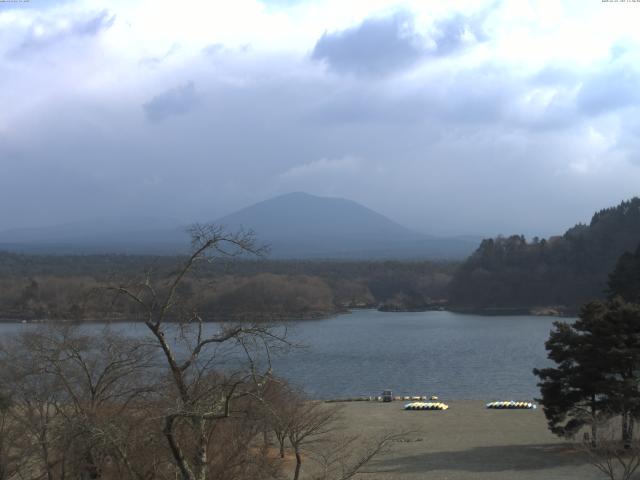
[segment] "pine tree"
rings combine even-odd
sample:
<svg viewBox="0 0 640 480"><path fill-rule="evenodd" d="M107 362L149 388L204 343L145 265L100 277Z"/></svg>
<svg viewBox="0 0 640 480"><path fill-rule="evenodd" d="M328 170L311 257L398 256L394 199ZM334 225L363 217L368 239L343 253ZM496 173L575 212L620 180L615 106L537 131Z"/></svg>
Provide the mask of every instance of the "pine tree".
<svg viewBox="0 0 640 480"><path fill-rule="evenodd" d="M625 446L629 446L633 436L634 420L640 416L640 306L632 303L625 303L621 298L617 298L608 304L608 308L603 323L595 333L602 335L603 344L607 344L608 350L603 358L603 368L607 372L609 393L608 406L609 410L621 416L622 422L622 436Z"/></svg>
<svg viewBox="0 0 640 480"><path fill-rule="evenodd" d="M592 443L596 440L598 420L607 417L620 415L622 427L621 435L625 445L629 445L633 437L634 419L640 417L640 315L640 306L616 299L608 303L592 302L583 307L579 319L573 324L557 322L546 344L549 358L556 363L556 367L534 370L534 374L540 377L541 402L551 431L557 435L572 436L587 424L592 426Z"/></svg>
<svg viewBox="0 0 640 480"><path fill-rule="evenodd" d="M586 425L591 425L591 441L595 442L597 435L597 426L599 418L607 414L607 398L608 381L601 369L602 351L607 348L595 337L588 332L603 319L607 310L606 306L599 302L592 302L583 308L580 320L573 324L556 322L548 340L545 345L548 352L548 357L558 365L554 368L534 369L534 374L540 377L541 403L551 431L560 436L571 437Z"/></svg>
<svg viewBox="0 0 640 480"><path fill-rule="evenodd" d="M627 252L620 257L613 272L609 275L608 288L609 298L612 299L617 296L622 297L626 302L640 303L640 244L634 253Z"/></svg>

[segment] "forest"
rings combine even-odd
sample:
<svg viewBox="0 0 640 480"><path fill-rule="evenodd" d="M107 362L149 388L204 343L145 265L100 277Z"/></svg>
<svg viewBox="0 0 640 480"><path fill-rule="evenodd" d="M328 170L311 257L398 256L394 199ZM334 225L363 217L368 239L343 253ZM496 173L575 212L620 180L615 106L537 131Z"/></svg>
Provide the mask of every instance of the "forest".
<svg viewBox="0 0 640 480"><path fill-rule="evenodd" d="M589 225L579 224L568 230L563 235L544 239L533 238L530 242L520 235L484 240L474 254L465 261L456 272L449 287L449 302L460 309L495 310L531 309L537 307L547 307L559 312L575 313L579 306L594 298L606 297L608 274L612 271L621 255L635 251L640 243L640 198L633 198L614 207L604 209L594 214Z"/></svg>
<svg viewBox="0 0 640 480"><path fill-rule="evenodd" d="M236 320L246 318L268 320L319 318L352 308L421 309L444 303L447 295L447 288L457 264L453 262L347 261L225 260L218 259L198 266L194 274L181 285L181 294L187 304L194 305L210 320ZM111 301L107 292L110 285L153 273L158 279L171 275L181 257L162 257L119 255L63 256L0 253L0 318L7 320L26 320L68 318L83 320L106 318L117 320L131 318L131 307L119 301Z"/></svg>
<svg viewBox="0 0 640 480"><path fill-rule="evenodd" d="M578 224L560 236L527 240L523 235L485 239L466 261L330 260L275 260L259 255L252 258L218 258L199 265L193 276L180 286L185 304L196 305L209 320L232 320L247 319L274 320L319 318L355 308L375 308L388 311L413 311L446 308L453 310L492 314L528 313L573 314L588 300L606 297L608 276L622 254L632 255L640 243L640 198L634 198L594 214L589 224ZM155 278L164 278L172 274L181 257L133 255L34 255L0 252L0 318L7 320L32 320L62 318L82 320L108 319L121 320L132 318L130 307L105 295L109 286L125 280L153 274Z"/></svg>
<svg viewBox="0 0 640 480"><path fill-rule="evenodd" d="M120 479L141 480L162 479L203 480L210 478L230 480L301 478L320 480L349 480L401 433L390 432L374 439L338 435L339 408L310 400L272 372L271 357L297 347L287 337L287 328L253 322L223 323L209 328L183 287L199 265L207 262L206 254L224 243L251 251L251 239L224 235L216 230L200 240L193 253L160 277L150 272L139 279L115 280L107 289L115 295L111 299L128 305L148 335L140 337L119 334L107 325L90 334L78 324L55 322L4 336L0 342L0 479Z"/></svg>

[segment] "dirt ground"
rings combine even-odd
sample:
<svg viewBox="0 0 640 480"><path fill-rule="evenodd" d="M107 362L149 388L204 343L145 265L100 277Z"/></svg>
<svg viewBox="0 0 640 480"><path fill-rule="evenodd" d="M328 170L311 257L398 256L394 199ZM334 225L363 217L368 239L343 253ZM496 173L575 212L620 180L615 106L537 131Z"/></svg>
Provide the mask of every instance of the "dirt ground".
<svg viewBox="0 0 640 480"><path fill-rule="evenodd" d="M401 479L474 480L482 479L493 480L509 479L538 480L573 479L587 480L604 478L581 453L574 451L567 442L551 434L547 428L542 410L487 410L480 401L448 401L450 408L446 411L403 411L404 402L396 401L388 404L363 402L344 403L342 426L350 433L358 433L367 438L373 438L389 431L411 431L404 441L394 442L390 451L380 456L365 469L367 473L360 478L375 480Z"/></svg>

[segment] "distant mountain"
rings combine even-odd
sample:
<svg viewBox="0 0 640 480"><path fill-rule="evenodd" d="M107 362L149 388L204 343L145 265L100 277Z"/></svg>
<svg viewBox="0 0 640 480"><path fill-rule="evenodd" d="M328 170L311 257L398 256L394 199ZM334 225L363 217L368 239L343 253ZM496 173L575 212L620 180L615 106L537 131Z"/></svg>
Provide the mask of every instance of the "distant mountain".
<svg viewBox="0 0 640 480"><path fill-rule="evenodd" d="M255 230L259 242L271 246L271 258L396 259L458 259L466 257L475 249L481 239L469 237L444 238L434 237L412 231L376 212L350 200L315 196L303 193L290 193L255 204L219 219L215 223L225 225L230 232L240 228ZM37 228L0 231L0 250L34 253L81 254L108 253L151 254L158 255L188 252L189 240L185 227L176 222L163 219L102 219L98 220Z"/></svg>
<svg viewBox="0 0 640 480"><path fill-rule="evenodd" d="M134 254L173 254L186 251L188 239L185 229L175 220L155 218L105 218L50 226L7 230L0 232L0 250L16 251L26 253L65 254L125 253Z"/></svg>
<svg viewBox="0 0 640 480"><path fill-rule="evenodd" d="M640 198L633 198L614 207L604 209L594 214L589 225L579 224L566 231L564 235L528 242L520 235L483 240L479 247L466 261L457 272L451 284L451 300L455 305L482 308L500 307L525 308L540 306L564 306L572 310L591 299L605 297L608 277L622 254L636 250L640 244Z"/></svg>
<svg viewBox="0 0 640 480"><path fill-rule="evenodd" d="M352 258L356 259L375 258L405 258L458 259L469 255L477 245L480 240L466 237L454 238L439 238L412 231L382 215L353 201L339 198L322 197L296 192L277 197L252 205L216 221L232 230L239 228L251 229L255 231L259 240L270 245L272 258Z"/></svg>

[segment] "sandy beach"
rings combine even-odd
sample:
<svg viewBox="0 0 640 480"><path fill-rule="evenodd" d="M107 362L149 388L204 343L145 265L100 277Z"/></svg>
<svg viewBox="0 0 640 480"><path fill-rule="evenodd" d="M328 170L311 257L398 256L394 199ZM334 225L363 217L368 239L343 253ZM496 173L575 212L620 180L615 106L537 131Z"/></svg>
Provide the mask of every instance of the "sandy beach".
<svg viewBox="0 0 640 480"><path fill-rule="evenodd" d="M391 451L382 455L369 465L363 478L381 480L402 478L411 479L464 480L470 479L505 480L521 479L526 480L577 479L586 480L603 478L602 474L587 462L583 454L574 451L566 441L551 434L547 429L545 418L540 408L533 410L487 410L482 401L450 401L448 411L403 411L404 402L396 401L391 403L363 402L344 403L342 424L349 433L358 433L366 437L374 437L389 431L411 431L404 441L394 442Z"/></svg>

